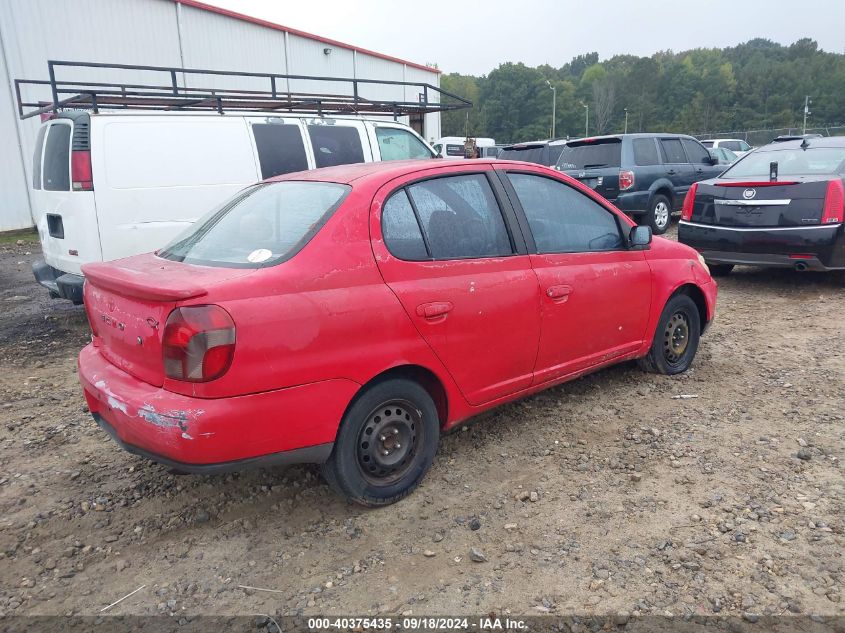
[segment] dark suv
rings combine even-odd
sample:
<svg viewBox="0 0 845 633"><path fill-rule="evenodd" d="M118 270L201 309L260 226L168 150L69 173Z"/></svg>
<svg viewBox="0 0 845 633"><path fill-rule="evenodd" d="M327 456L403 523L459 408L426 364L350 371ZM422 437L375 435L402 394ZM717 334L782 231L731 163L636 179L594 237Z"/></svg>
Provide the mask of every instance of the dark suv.
<svg viewBox="0 0 845 633"><path fill-rule="evenodd" d="M725 167L717 165L717 161L700 142L689 136L673 134L642 133L615 135L571 140L567 142L557 162L557 169L577 179L594 189L640 223L649 225L656 234L663 234L668 228L672 211L680 210L686 193L694 182L714 177L724 171Z"/></svg>

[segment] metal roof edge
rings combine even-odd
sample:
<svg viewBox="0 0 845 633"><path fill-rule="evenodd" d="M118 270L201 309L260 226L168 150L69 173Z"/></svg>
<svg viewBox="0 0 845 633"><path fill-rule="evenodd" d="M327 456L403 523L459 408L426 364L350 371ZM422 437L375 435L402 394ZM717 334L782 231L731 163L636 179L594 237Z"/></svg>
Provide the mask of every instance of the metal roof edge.
<svg viewBox="0 0 845 633"><path fill-rule="evenodd" d="M386 60L404 64L410 67L438 74L443 72L439 69L366 49L289 27L205 3L198 0L170 0L175 3L194 8L207 11L284 32L340 47Z"/></svg>

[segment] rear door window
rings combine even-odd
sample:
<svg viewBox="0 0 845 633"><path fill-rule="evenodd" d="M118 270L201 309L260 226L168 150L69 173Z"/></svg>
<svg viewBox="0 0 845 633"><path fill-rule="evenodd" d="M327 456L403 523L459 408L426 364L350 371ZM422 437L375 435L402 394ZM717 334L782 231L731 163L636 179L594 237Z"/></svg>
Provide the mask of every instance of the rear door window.
<svg viewBox="0 0 845 633"><path fill-rule="evenodd" d="M611 139L603 142L592 142L573 145L565 145L557 165L561 170L580 169L588 169L610 167L619 167L621 163L621 139Z"/></svg>
<svg viewBox="0 0 845 633"><path fill-rule="evenodd" d="M710 161L710 156L707 150L697 142L691 139L682 138L682 143L690 162L697 164L706 164Z"/></svg>
<svg viewBox="0 0 845 633"><path fill-rule="evenodd" d="M433 158L430 150L414 135L408 131L400 128L384 127L380 126L375 129L376 136L382 161L413 159L422 159Z"/></svg>
<svg viewBox="0 0 845 633"><path fill-rule="evenodd" d="M650 166L660 164L656 143L653 138L633 139L634 160L636 165L641 166Z"/></svg>
<svg viewBox="0 0 845 633"><path fill-rule="evenodd" d="M681 140L674 138L676 139L660 139L660 145L664 162L673 164L682 163L687 163L688 161L681 144Z"/></svg>
<svg viewBox="0 0 845 633"><path fill-rule="evenodd" d="M52 123L49 128L44 154L43 167L43 189L51 191L70 191L70 175L69 171L70 157L71 125L62 123Z"/></svg>
<svg viewBox="0 0 845 633"><path fill-rule="evenodd" d="M720 141L720 146L728 149L734 151L743 151L740 141Z"/></svg>
<svg viewBox="0 0 845 633"><path fill-rule="evenodd" d="M624 244L617 221L612 213L586 195L563 183L549 178L527 174L509 173L509 178L514 188L527 218L538 252L542 254L615 250L622 249Z"/></svg>
<svg viewBox="0 0 845 633"><path fill-rule="evenodd" d="M260 163L262 179L266 179L275 176L308 169L308 162L301 131L298 125L292 124L260 123L253 124L252 128Z"/></svg>
<svg viewBox="0 0 845 633"><path fill-rule="evenodd" d="M44 140L48 126L44 125L40 127L37 136L33 158L33 167L32 172L33 176L33 189L38 190L42 188L41 180L42 174L42 166L43 148Z"/></svg>
<svg viewBox="0 0 845 633"><path fill-rule="evenodd" d="M408 186L410 198L425 234L431 258L440 260L449 259L497 257L513 254L513 249L500 208L486 176L481 173L432 179Z"/></svg>
<svg viewBox="0 0 845 633"><path fill-rule="evenodd" d="M317 168L364 162L364 155L360 132L356 127L337 125L313 125L308 125L308 131L313 149Z"/></svg>

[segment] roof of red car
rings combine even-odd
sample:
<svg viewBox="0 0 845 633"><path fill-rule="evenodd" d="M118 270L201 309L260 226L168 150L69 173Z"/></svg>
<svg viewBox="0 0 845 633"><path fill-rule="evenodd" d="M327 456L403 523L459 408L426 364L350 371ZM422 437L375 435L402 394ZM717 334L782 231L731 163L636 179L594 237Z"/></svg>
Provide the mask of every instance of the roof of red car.
<svg viewBox="0 0 845 633"><path fill-rule="evenodd" d="M381 161L351 164L290 173L268 179L268 182L292 180L302 180L332 182L349 184L356 180L372 176L376 176L385 181L411 173L439 169L447 167L471 167L475 165L505 164L530 166L535 168L539 165L517 161L505 161L493 159L454 160L434 159L420 159L418 160L390 161Z"/></svg>

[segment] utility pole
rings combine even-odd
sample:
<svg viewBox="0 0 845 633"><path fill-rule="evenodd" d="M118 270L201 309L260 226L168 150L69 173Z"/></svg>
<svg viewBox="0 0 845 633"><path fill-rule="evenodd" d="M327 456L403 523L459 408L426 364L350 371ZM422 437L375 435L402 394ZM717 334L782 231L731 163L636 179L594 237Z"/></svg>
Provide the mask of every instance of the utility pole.
<svg viewBox="0 0 845 633"><path fill-rule="evenodd" d="M806 134L807 124L807 117L811 114L809 110L809 106L812 102L808 94L805 98L804 114L803 123L803 130L802 134Z"/></svg>
<svg viewBox="0 0 845 633"><path fill-rule="evenodd" d="M624 110L625 116L624 133L627 134L628 124L628 109L627 106Z"/></svg>
<svg viewBox="0 0 845 633"><path fill-rule="evenodd" d="M589 125L589 105L585 103L582 102L582 105L585 109L585 137L589 136L589 131L588 133Z"/></svg>
<svg viewBox="0 0 845 633"><path fill-rule="evenodd" d="M556 89L549 80L545 80L547 84L553 93L552 121L551 132L551 138L554 139L555 137L555 129L556 107Z"/></svg>

